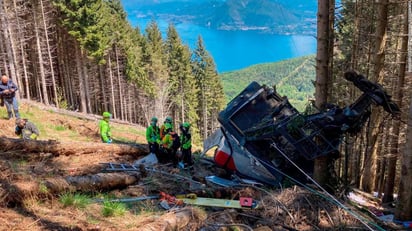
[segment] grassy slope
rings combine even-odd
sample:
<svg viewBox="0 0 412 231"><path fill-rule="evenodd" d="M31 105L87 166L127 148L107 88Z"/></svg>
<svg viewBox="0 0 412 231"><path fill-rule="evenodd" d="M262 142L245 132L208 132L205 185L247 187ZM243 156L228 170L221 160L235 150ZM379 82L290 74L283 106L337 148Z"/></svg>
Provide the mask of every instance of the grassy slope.
<svg viewBox="0 0 412 231"><path fill-rule="evenodd" d="M81 141L100 142L98 134L98 116L94 119L84 119L79 112L78 117L67 115L55 112L55 108L41 109L45 106L34 102L28 102L24 101L20 106L21 117L26 118L33 122L38 128L40 132L40 136L39 139L44 140L73 141ZM112 131L114 139L126 142L132 142L145 143L144 132L145 132L145 128L134 125L128 125L116 123L112 120ZM0 136L13 137L17 138L14 134L14 120L6 120L7 114L5 107L0 107L0 119L2 122L0 126Z"/></svg>
<svg viewBox="0 0 412 231"><path fill-rule="evenodd" d="M315 80L315 56L307 56L274 63L260 64L256 65L237 71L222 73L221 76L223 83L223 87L228 101L229 101L244 89L249 83L253 81L270 86L276 85L277 91L282 95L287 96L292 104L299 110L303 110L307 100L307 98L312 96L314 92L314 87L311 81Z"/></svg>

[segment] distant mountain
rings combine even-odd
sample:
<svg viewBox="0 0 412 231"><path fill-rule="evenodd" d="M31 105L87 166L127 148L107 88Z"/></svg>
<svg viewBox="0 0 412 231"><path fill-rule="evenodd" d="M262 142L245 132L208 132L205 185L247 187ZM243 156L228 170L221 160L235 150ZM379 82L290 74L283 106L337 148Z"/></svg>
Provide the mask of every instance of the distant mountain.
<svg viewBox="0 0 412 231"><path fill-rule="evenodd" d="M270 33L285 34L314 34L316 27L317 0L217 0L142 0L128 1L124 0L124 6L128 12L131 12L138 17L160 19L166 20L173 23L187 22L216 29L225 30L258 30Z"/></svg>

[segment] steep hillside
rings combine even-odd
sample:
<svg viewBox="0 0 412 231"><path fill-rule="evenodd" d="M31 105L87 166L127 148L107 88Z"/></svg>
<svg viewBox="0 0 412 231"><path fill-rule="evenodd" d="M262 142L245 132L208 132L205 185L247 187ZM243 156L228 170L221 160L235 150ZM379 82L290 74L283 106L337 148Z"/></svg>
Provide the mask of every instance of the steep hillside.
<svg viewBox="0 0 412 231"><path fill-rule="evenodd" d="M228 101L230 100L243 90L251 81L255 81L261 84L265 84L271 86L275 85L278 92L282 95L287 96L289 100L298 110L302 111L304 108L308 98L313 96L314 90L314 86L312 82L315 80L315 56L307 56L294 59L286 60L280 62L255 65L238 71L229 72L223 73L220 75L223 82L224 91Z"/></svg>
<svg viewBox="0 0 412 231"><path fill-rule="evenodd" d="M23 100L20 105L21 118L26 118L35 123L40 131L39 140L73 141L100 142L100 139L98 135L98 122L100 118L99 116L87 115L66 110L59 109L52 107L47 107L42 104L32 101L27 101ZM144 136L145 128L131 124L126 124L120 121L112 121L113 125L112 131L114 138L119 142L126 142L145 143L145 138ZM0 107L0 120L3 120L0 124L0 136L11 137L17 138L14 134L15 120L6 120L7 114L4 107Z"/></svg>
<svg viewBox="0 0 412 231"><path fill-rule="evenodd" d="M297 186L280 190L255 186L223 187L208 183L205 176L224 176L228 174L196 156L194 167L196 171L176 169L166 165L158 165L147 169L141 168L137 171L112 172L107 170L108 163L133 163L138 157L132 153L116 154L96 147L96 152L62 153L47 153L47 148L30 151L24 147L50 139L56 141L51 143L81 144L89 146L100 147L121 146L117 144L102 144L96 134L98 117L65 111L30 102L21 102L22 116L34 122L41 129L40 141L31 141L20 142L21 148L9 148L4 141L16 141L14 133L14 120L6 120L4 107L0 108L0 186L0 230L30 230L34 231L53 230L69 231L94 230L157 230L161 231L172 230L219 230L223 227L228 227L232 230L307 230L338 230L347 229L365 230L362 224L353 216L354 210L349 213L337 206L322 194ZM156 198L161 191L172 195L191 193L202 197L239 200L240 197L250 197L260 202L258 209L226 209L219 206L205 207L193 206L189 204L180 204L172 199L161 200ZM117 142L125 146L144 142L143 128L113 120L113 133Z"/></svg>

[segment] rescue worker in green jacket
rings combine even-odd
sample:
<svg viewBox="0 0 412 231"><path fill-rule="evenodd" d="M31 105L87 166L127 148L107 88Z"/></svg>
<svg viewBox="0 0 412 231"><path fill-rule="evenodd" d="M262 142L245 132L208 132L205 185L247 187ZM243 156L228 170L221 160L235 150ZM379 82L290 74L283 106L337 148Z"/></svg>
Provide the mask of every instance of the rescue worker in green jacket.
<svg viewBox="0 0 412 231"><path fill-rule="evenodd" d="M192 145L190 129L190 123L186 122L185 122L180 125L180 130L181 132L180 136L180 140L182 156L181 158L185 167L188 166L193 166L192 149L191 151Z"/></svg>
<svg viewBox="0 0 412 231"><path fill-rule="evenodd" d="M31 122L26 119L22 119L18 118L16 121L15 134L21 137L22 139L27 140L36 140L39 135L39 131L35 125Z"/></svg>
<svg viewBox="0 0 412 231"><path fill-rule="evenodd" d="M162 140L162 157L165 161L166 162L172 162L176 167L178 163L178 159L176 154L178 149L180 145L179 137L178 136L172 129L172 125L169 123L165 123L165 128L164 130L165 134Z"/></svg>
<svg viewBox="0 0 412 231"><path fill-rule="evenodd" d="M110 144L111 142L112 144L112 137L111 130L109 122L110 122L111 114L108 112L103 112L103 118L99 123L99 127L100 135L102 142Z"/></svg>
<svg viewBox="0 0 412 231"><path fill-rule="evenodd" d="M165 129L166 125L170 125L172 130L173 130L173 122L171 117L169 116L167 116L163 124L160 128L160 139L163 139L166 134Z"/></svg>
<svg viewBox="0 0 412 231"><path fill-rule="evenodd" d="M147 127L146 132L146 139L148 143L149 147L150 153L154 153L157 157L159 160L159 147L160 139L159 126L158 128L157 123L158 119L155 117L153 117L152 116L150 125Z"/></svg>

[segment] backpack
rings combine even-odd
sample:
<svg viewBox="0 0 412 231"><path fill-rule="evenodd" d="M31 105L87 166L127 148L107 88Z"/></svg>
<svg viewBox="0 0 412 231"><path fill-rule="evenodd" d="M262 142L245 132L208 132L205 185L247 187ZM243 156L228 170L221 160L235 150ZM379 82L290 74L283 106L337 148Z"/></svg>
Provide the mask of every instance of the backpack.
<svg viewBox="0 0 412 231"><path fill-rule="evenodd" d="M178 134L176 132L172 132L171 135L172 141L173 141L172 145L172 149L176 150L180 147L181 143L180 145L180 140Z"/></svg>

